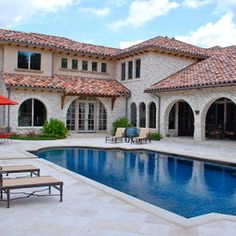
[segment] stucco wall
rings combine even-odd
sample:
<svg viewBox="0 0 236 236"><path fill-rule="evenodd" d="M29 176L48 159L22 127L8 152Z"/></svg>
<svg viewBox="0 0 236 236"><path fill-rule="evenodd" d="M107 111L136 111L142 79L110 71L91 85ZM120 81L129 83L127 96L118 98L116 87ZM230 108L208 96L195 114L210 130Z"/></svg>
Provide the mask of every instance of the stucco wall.
<svg viewBox="0 0 236 236"><path fill-rule="evenodd" d="M3 46L0 46L0 72L4 71L3 70L4 56L4 50Z"/></svg>
<svg viewBox="0 0 236 236"><path fill-rule="evenodd" d="M95 78L114 79L115 77L115 62L109 60L97 58L93 58L84 56L82 57L78 55L76 56L65 54L63 54L55 53L53 57L54 59L53 70L54 68L54 74L72 75L77 76L82 76L91 78ZM68 60L68 68L66 69L62 69L61 66L61 59L63 58L67 58ZM77 59L78 61L78 70L72 70L72 59ZM82 61L88 61L88 71L82 71ZM101 70L101 63L107 63L107 73L102 73ZM92 62L97 62L97 72L92 71Z"/></svg>
<svg viewBox="0 0 236 236"><path fill-rule="evenodd" d="M6 96L6 91L5 86L1 77L2 72L3 72L4 56L4 50L3 46L0 46L0 95ZM5 113L6 107L2 106L0 106L0 127L6 126L5 125L4 119L5 117Z"/></svg>
<svg viewBox="0 0 236 236"><path fill-rule="evenodd" d="M52 66L52 52L45 50L29 48L22 47L18 47L11 45L12 46L5 45L4 48L4 72L11 73L30 74L30 73L35 74L43 75L47 76L51 76ZM41 53L41 71L34 71L34 72L20 69L19 71L17 68L17 61L18 51L28 51L32 52Z"/></svg>

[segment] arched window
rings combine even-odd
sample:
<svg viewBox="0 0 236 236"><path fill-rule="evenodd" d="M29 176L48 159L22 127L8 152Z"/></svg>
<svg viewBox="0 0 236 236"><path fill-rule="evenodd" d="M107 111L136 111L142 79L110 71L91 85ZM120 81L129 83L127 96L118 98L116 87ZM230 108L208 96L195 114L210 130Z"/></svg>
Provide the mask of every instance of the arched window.
<svg viewBox="0 0 236 236"><path fill-rule="evenodd" d="M146 127L146 107L145 103L141 102L143 103L140 103L139 110L139 126L142 127Z"/></svg>
<svg viewBox="0 0 236 236"><path fill-rule="evenodd" d="M107 130L107 114L104 106L100 101L99 103L99 122L98 129L101 130Z"/></svg>
<svg viewBox="0 0 236 236"><path fill-rule="evenodd" d="M151 102L149 108L149 128L156 128L156 106L154 102Z"/></svg>
<svg viewBox="0 0 236 236"><path fill-rule="evenodd" d="M137 125L137 108L135 103L133 103L131 104L131 108L130 117L131 123L135 128Z"/></svg>
<svg viewBox="0 0 236 236"><path fill-rule="evenodd" d="M18 125L24 127L38 127L43 126L43 125L46 120L46 109L43 103L40 101L36 99L29 99L25 101L20 105L20 106L18 114Z"/></svg>
<svg viewBox="0 0 236 236"><path fill-rule="evenodd" d="M67 122L66 122L68 130L75 130L75 101L73 101L70 105L67 112Z"/></svg>

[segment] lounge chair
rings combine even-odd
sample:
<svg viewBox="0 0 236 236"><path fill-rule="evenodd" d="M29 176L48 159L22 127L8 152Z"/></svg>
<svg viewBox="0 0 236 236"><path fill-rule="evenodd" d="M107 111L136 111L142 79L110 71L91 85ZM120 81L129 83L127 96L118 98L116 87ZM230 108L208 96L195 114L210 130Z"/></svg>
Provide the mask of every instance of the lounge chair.
<svg viewBox="0 0 236 236"><path fill-rule="evenodd" d="M63 182L58 180L51 176L45 176L41 177L33 177L17 178L3 179L5 178L0 179L0 198L3 202L3 193L5 193L7 198L5 201L7 201L7 206L9 209L10 205L10 201L18 199L25 198L29 197L33 195L39 196L43 196L41 195L37 195L37 192L43 191L41 190L37 190L30 193L26 193L25 192L26 196L11 199L11 190L19 189L32 188L44 187L48 187L49 193L45 195L47 195L47 196L51 194L51 187L52 187L59 191L60 201L61 203L63 200Z"/></svg>
<svg viewBox="0 0 236 236"><path fill-rule="evenodd" d="M139 136L134 138L133 141L133 142L142 144L144 140L147 144L148 140L150 143L151 141L149 137L149 130L146 128L140 128L139 135Z"/></svg>
<svg viewBox="0 0 236 236"><path fill-rule="evenodd" d="M35 167L36 166L30 165L12 165L10 166L0 166L0 173L2 174L6 174L7 176L11 173L20 173L29 172L32 178L33 175L40 176L40 169Z"/></svg>
<svg viewBox="0 0 236 236"><path fill-rule="evenodd" d="M113 142L117 143L118 139L119 141L120 139L121 143L124 137L125 131L126 128L117 128L115 135L116 136L106 137L105 138L105 142Z"/></svg>

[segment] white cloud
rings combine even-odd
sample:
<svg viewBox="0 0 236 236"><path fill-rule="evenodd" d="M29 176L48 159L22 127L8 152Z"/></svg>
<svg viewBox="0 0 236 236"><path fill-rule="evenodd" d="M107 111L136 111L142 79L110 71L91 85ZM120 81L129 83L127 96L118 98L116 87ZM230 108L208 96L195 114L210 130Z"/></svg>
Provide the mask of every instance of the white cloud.
<svg viewBox="0 0 236 236"><path fill-rule="evenodd" d="M236 7L236 0L216 0L217 4L217 10L218 12L223 11L228 11L232 9L232 7Z"/></svg>
<svg viewBox="0 0 236 236"><path fill-rule="evenodd" d="M28 19L34 15L38 13L49 12L55 12L61 9L63 9L67 7L72 4L79 3L79 0L8 0L4 1L0 1L0 7L1 11L0 18L0 26L3 27L9 27L14 25L20 22L20 21Z"/></svg>
<svg viewBox="0 0 236 236"><path fill-rule="evenodd" d="M140 43L144 41L145 40L137 40L135 41L121 41L120 44L120 48L122 49L127 48Z"/></svg>
<svg viewBox="0 0 236 236"><path fill-rule="evenodd" d="M83 13L92 14L98 16L106 16L110 14L111 13L111 9L107 7L103 8L91 8L87 7L89 8L81 8L79 11Z"/></svg>
<svg viewBox="0 0 236 236"><path fill-rule="evenodd" d="M183 3L183 5L191 8L196 9L203 6L208 4L212 2L212 0L185 0Z"/></svg>
<svg viewBox="0 0 236 236"><path fill-rule="evenodd" d="M113 5L117 7L120 7L126 4L127 1L125 0L106 0L107 3L111 5Z"/></svg>
<svg viewBox="0 0 236 236"><path fill-rule="evenodd" d="M215 23L209 22L206 24L200 27L195 31L189 33L188 35L184 36L177 36L176 38L182 41L205 47L210 47L218 45L219 46L223 46L236 45L236 25L233 21L233 17L234 17L233 13L229 12L223 16L216 22Z"/></svg>
<svg viewBox="0 0 236 236"><path fill-rule="evenodd" d="M145 1L135 0L130 4L129 14L127 18L116 21L110 24L110 28L114 30L118 30L122 27L132 26L133 27L138 28L142 26L146 23L151 21L157 17L160 16L167 14L170 10L177 8L179 4L175 2L171 2L168 0L147 0Z"/></svg>

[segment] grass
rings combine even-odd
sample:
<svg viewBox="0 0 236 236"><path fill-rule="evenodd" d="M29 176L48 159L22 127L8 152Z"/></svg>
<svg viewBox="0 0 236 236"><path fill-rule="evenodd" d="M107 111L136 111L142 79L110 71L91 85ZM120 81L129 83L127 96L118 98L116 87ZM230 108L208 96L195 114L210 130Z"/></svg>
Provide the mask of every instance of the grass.
<svg viewBox="0 0 236 236"><path fill-rule="evenodd" d="M14 135L10 137L10 139L17 140L56 140L59 138L55 137L54 137L43 135L27 136L25 135Z"/></svg>

